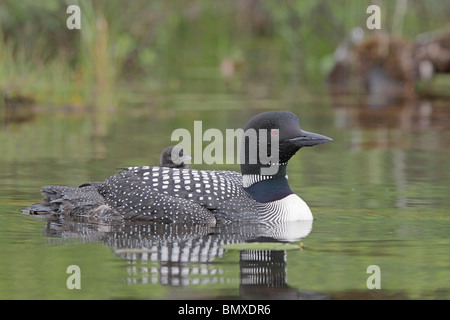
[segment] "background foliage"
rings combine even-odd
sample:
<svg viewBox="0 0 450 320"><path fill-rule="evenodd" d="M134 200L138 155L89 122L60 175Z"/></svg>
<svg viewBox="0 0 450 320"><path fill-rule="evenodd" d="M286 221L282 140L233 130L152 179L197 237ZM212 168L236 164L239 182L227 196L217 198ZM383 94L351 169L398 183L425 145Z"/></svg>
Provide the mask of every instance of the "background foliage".
<svg viewBox="0 0 450 320"><path fill-rule="evenodd" d="M248 78L257 78L268 83L291 82L305 86L322 82L331 65L333 51L341 41L345 39L353 28L362 26L366 31L367 6L372 3L380 5L382 14L382 30L412 39L420 33L442 27L448 22L450 3L441 0L425 1L403 0L395 1L315 0L244 0L222 1L192 0L153 1L137 0L126 2L115 0L77 0L69 1L53 0L39 1L25 0L21 1L5 0L0 5L0 88L4 95L21 95L30 96L40 102L58 105L116 105L120 93L140 86L149 91L180 85L177 80L185 74L222 81L234 80L234 88L244 86ZM81 7L82 30L66 29L67 8L71 3ZM230 89L219 85L218 90Z"/></svg>

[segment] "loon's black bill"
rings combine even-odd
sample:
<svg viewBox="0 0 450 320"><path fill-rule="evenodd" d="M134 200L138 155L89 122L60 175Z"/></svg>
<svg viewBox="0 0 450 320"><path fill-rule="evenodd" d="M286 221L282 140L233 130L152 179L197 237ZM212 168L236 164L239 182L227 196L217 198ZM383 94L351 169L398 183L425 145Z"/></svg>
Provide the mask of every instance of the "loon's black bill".
<svg viewBox="0 0 450 320"><path fill-rule="evenodd" d="M299 147L303 147L312 146L325 143L334 140L324 135L323 135L302 130L302 135L298 137L287 140Z"/></svg>

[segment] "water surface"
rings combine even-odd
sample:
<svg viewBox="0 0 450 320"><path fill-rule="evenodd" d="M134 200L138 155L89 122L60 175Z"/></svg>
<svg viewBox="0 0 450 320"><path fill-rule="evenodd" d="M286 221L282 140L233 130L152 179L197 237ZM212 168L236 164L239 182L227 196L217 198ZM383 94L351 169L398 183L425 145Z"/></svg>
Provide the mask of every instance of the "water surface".
<svg viewBox="0 0 450 320"><path fill-rule="evenodd" d="M30 121L2 123L0 134L0 299L104 299L124 298L151 299L213 299L217 298L276 299L448 299L450 278L449 240L450 176L450 105L448 101L411 101L377 105L346 98L322 95L320 99L303 101L301 97L276 95L261 99L239 94L197 94L187 90L149 104L122 105L103 122L107 129L105 135L98 134L96 120L90 114L40 111ZM289 163L288 172L291 188L309 204L315 218L312 225L295 227L289 231L285 226L236 225L212 227L130 224L105 225L83 221L51 220L21 215L20 209L40 200L40 187L49 184L76 186L87 181L100 181L115 173L117 167L158 164L160 152L169 144L172 131L178 128L193 129L194 120L203 120L203 128L231 129L243 127L248 119L259 112L276 109L291 111L299 115L303 129L331 136L335 141L324 145L300 150ZM81 270L81 290L69 290L66 285L68 265L78 265ZM381 289L369 290L366 284L370 264L379 266L381 273ZM193 165L199 169L239 170L238 164ZM254 247L252 242L279 241L278 246ZM224 244L250 243L248 247L223 247Z"/></svg>

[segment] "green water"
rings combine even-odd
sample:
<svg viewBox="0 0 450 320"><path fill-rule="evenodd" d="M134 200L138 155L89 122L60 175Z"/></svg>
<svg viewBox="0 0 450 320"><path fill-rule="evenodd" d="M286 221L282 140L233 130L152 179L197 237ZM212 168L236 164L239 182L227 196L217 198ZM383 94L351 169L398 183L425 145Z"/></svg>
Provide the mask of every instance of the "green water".
<svg viewBox="0 0 450 320"><path fill-rule="evenodd" d="M90 114L47 111L45 107L27 122L2 124L0 135L0 299L99 299L132 298L140 299L251 298L291 299L297 298L355 299L450 299L449 217L450 201L450 105L448 101L407 102L375 108L349 100L337 101L325 94L316 100L287 95L277 95L262 99L243 94L195 94L179 92L152 104L122 105L105 120L106 135L96 134L97 123ZM311 230L284 250L250 250L224 249L217 245L209 251L194 253L178 261L174 256L198 245L205 246L221 239L233 242L236 237L229 229L197 230L159 229L153 226L112 226L70 221L50 221L21 214L20 209L40 200L40 187L49 184L76 186L84 182L104 180L122 166L158 164L160 151L170 144L170 135L177 127L192 130L194 120L203 120L203 128L231 129L243 127L248 119L259 112L277 109L291 111L299 115L303 129L331 136L335 141L319 146L300 150L289 163L288 171L291 188L309 204L315 218ZM81 289L69 290L66 284L69 265L78 265L81 271ZM368 289L366 283L370 275L366 270L371 264L379 267L381 289ZM194 165L195 168L239 170L238 165Z"/></svg>

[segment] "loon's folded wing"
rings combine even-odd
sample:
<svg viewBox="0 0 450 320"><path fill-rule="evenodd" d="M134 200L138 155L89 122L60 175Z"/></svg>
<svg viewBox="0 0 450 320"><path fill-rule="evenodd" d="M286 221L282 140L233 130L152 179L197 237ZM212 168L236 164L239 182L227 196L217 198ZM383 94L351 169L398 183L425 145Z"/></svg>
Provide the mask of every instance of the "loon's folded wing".
<svg viewBox="0 0 450 320"><path fill-rule="evenodd" d="M134 216L142 215L163 220L169 220L198 222L215 216L222 218L221 212L226 212L231 215L235 212L240 212L252 201L242 187L242 176L238 173L227 171L214 171L156 167L131 167L126 170L112 176L99 186L98 190L108 204L118 210L126 210L127 214Z"/></svg>
<svg viewBox="0 0 450 320"><path fill-rule="evenodd" d="M172 196L162 195L156 192L147 192L145 199L136 203L129 203L126 196L120 196L115 198L114 202L115 208L125 220L154 221L161 222L182 223L186 224L199 223L214 226L216 222L216 219L211 211L200 204L176 197ZM112 200L106 199L107 203Z"/></svg>

